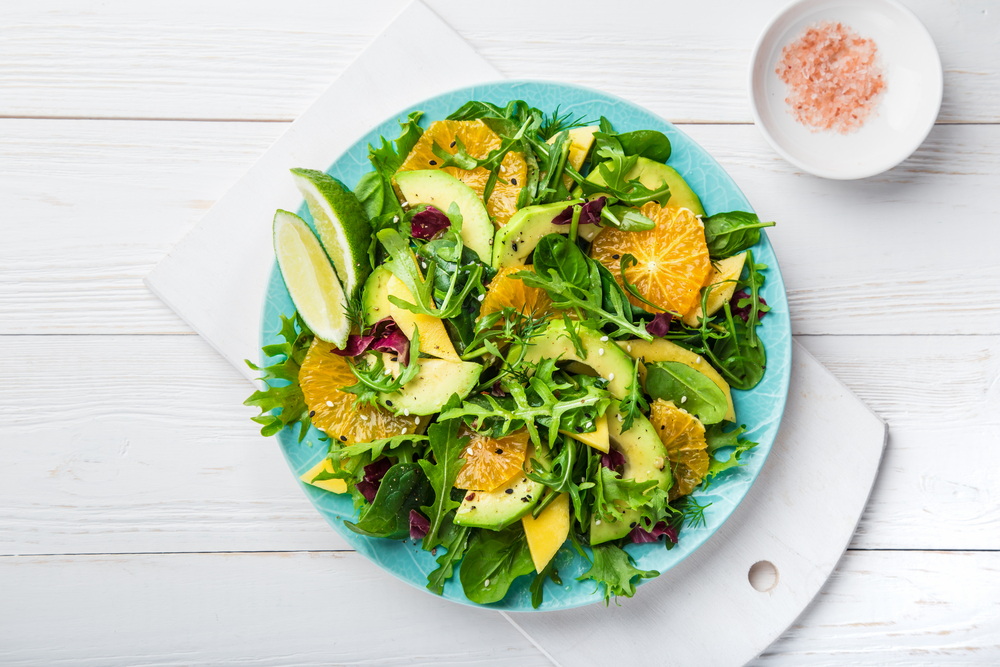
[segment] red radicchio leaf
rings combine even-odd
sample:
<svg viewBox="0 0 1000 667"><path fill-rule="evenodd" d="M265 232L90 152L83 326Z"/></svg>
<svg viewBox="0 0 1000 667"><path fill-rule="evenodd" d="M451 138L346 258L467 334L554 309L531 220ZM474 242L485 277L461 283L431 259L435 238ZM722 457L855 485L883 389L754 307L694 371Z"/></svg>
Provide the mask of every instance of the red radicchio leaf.
<svg viewBox="0 0 1000 667"><path fill-rule="evenodd" d="M343 350L332 349L331 351L338 355L355 357L371 350L383 352L393 352L400 355L400 360L404 365L408 363L408 357L409 341L391 317L386 317L376 323L367 335L350 335Z"/></svg>
<svg viewBox="0 0 1000 667"><path fill-rule="evenodd" d="M409 516L409 530L410 538L416 540L422 539L427 533L430 527L430 522L425 516L416 510L411 510Z"/></svg>
<svg viewBox="0 0 1000 667"><path fill-rule="evenodd" d="M662 337L668 333L673 317L670 313L656 313L652 321L645 324L646 331L653 336Z"/></svg>
<svg viewBox="0 0 1000 667"><path fill-rule="evenodd" d="M678 540L678 534L676 529L665 522L661 521L656 524L651 531L644 530L641 526L637 525L630 531L629 536L632 542L638 544L649 543L658 541L660 537L665 535L674 545Z"/></svg>
<svg viewBox="0 0 1000 667"><path fill-rule="evenodd" d="M731 310L733 314L741 317L744 322L748 322L751 310L751 304L747 303L743 308L738 305L741 299L745 299L750 300L750 295L744 290L740 290L734 294L731 300ZM766 313L765 311L758 311L758 321L760 321ZM763 297L758 295L759 303L766 306L766 302Z"/></svg>
<svg viewBox="0 0 1000 667"><path fill-rule="evenodd" d="M601 455L601 466L614 470L625 465L625 460L624 455L618 450L613 447L609 447L609 452Z"/></svg>
<svg viewBox="0 0 1000 667"><path fill-rule="evenodd" d="M368 503L373 503L383 478L388 471L392 467L391 463L386 457L370 464L364 468L364 478L355 485L358 491L364 496Z"/></svg>
<svg viewBox="0 0 1000 667"><path fill-rule="evenodd" d="M579 221L579 225L590 224L598 225L600 219L600 214L606 202L606 197L601 197L595 200L589 201L583 204ZM552 220L552 224L561 225L571 224L573 212L573 206L569 206L562 211Z"/></svg>
<svg viewBox="0 0 1000 667"><path fill-rule="evenodd" d="M414 215L411 220L411 236L415 238L424 239L430 239L451 225L451 221L444 212L432 206L428 206L426 209Z"/></svg>
<svg viewBox="0 0 1000 667"><path fill-rule="evenodd" d="M507 395L503 388L502 389L500 380L498 380L491 385L490 394L495 397L506 397Z"/></svg>

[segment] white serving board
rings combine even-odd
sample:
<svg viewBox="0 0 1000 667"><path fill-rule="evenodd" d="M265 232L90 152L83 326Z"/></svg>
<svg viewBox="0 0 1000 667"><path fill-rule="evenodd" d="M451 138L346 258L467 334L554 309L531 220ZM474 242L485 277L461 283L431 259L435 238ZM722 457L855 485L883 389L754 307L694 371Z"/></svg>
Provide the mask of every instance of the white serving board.
<svg viewBox="0 0 1000 667"><path fill-rule="evenodd" d="M741 665L763 651L812 600L847 546L869 494L885 442L886 425L797 343L793 343L792 384L783 425L765 468L742 505L714 537L686 561L648 585L619 608L605 609L599 605L561 612L503 615L556 665L627 659L638 665L654 659L668 664ZM395 20L261 158L144 280L148 286L250 380L255 378L242 361L257 357L260 311L272 261L270 211L293 207L301 200L287 173L295 166L326 167L355 140L385 118L423 97L502 77L419 0L406 7ZM773 562L779 571L777 587L763 594L753 589L748 580L749 567L761 559ZM354 591L349 577L343 584L352 599L368 599L365 608L373 611L393 603L393 596L367 585ZM413 602L411 619L431 632L441 620L422 620L437 601ZM336 627L336 615L366 613L355 609L330 609L329 621ZM441 52L449 52L449 67L437 67ZM683 635L684 642L666 641Z"/></svg>

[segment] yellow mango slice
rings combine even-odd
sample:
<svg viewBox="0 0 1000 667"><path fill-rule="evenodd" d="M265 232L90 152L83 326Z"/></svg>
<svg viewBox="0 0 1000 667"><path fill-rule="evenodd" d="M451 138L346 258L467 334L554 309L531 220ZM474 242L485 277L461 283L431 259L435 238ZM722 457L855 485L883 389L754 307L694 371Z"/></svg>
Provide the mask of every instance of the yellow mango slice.
<svg viewBox="0 0 1000 667"><path fill-rule="evenodd" d="M313 481L321 472L333 473L332 461L328 458L325 458L304 474L300 476L300 480L306 483L334 493L342 494L347 492L347 488L346 481L341 479L329 479Z"/></svg>
<svg viewBox="0 0 1000 667"><path fill-rule="evenodd" d="M390 302L390 315L408 339L412 339L414 328L419 327L420 343L420 351L432 356L457 362L461 361L448 335L441 319L429 315L413 313ZM407 286L394 275L388 280L387 289L389 295L413 303L414 299Z"/></svg>
<svg viewBox="0 0 1000 667"><path fill-rule="evenodd" d="M725 394L729 409L723 419L727 421L735 421L736 415L729 385L717 371L701 356L677 345L667 340L659 339L651 341L636 340L621 341L617 342L632 358L642 358L646 363L671 361L681 363L700 372L713 381ZM639 372L645 383L645 370L643 366Z"/></svg>
<svg viewBox="0 0 1000 667"><path fill-rule="evenodd" d="M577 433L566 430L560 430L559 432L577 440L603 453L609 453L609 438L608 421L606 415L603 415L595 421L595 431L591 432Z"/></svg>
<svg viewBox="0 0 1000 667"><path fill-rule="evenodd" d="M567 493L562 493L540 513L537 519L529 514L521 518L531 555L537 572L541 572L558 551L568 538L570 525L569 504L569 497Z"/></svg>
<svg viewBox="0 0 1000 667"><path fill-rule="evenodd" d="M736 289L736 282L741 274L746 256L745 252L720 261L715 265L705 285L715 285L709 294L706 305L709 317L721 308L725 302L731 300ZM684 316L683 320L688 326L697 327L702 317L702 309L699 301L693 310Z"/></svg>
<svg viewBox="0 0 1000 667"><path fill-rule="evenodd" d="M600 129L596 126L571 128L568 132L571 144L567 159L568 164L578 172L581 168L595 140L594 133ZM572 189L575 183L568 175L564 175L563 179L567 188ZM547 143L552 144L554 141L554 136Z"/></svg>

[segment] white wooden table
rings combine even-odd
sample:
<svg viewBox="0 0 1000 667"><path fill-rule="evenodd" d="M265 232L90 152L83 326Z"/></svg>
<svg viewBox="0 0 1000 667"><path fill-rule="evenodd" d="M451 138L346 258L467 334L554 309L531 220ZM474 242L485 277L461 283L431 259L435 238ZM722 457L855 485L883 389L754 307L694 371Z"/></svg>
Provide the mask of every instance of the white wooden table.
<svg viewBox="0 0 1000 667"><path fill-rule="evenodd" d="M242 403L250 388L244 379L141 284L141 279L404 4L402 0L372 2L200 2L149 5L122 1L84 7L65 2L6 3L0 10L0 343L5 361L0 402L0 663L145 664L549 664L514 628L491 620L459 637L442 627L435 652L415 655L372 619L339 631L316 622L330 604L354 604L314 585L330 573L396 589L401 603L420 595L345 548L302 495L273 442L260 438ZM850 549L817 600L754 666L1000 664L1000 152L1000 1L905 0L930 29L945 65L945 94L939 122L917 154L889 173L860 182L830 182L800 173L772 152L752 124L745 94L748 57L755 37L784 0L714 3L580 3L561 7L525 0L491 4L433 0L427 3L508 77L561 79L620 94L678 123L725 165L762 216L780 222L771 234L789 290L793 329L799 340L890 424L890 440L876 488Z"/></svg>

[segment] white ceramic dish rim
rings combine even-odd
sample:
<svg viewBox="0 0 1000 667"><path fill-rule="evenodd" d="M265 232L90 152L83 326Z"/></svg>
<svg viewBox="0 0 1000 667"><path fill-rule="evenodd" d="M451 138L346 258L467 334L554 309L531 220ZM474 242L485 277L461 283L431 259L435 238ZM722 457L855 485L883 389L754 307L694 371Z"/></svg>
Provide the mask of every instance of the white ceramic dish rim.
<svg viewBox="0 0 1000 667"><path fill-rule="evenodd" d="M943 99L943 72L939 53L935 45L932 55L936 66L935 112L921 132L914 134L914 138L904 151L895 152L874 164L855 171L828 169L821 165L808 163L790 154L770 132L763 120L759 110L755 92L755 74L762 47L769 37L777 24L789 14L808 4L814 4L816 0L795 0L774 15L759 35L751 55L748 76L748 94L751 111L755 125L775 151L792 164L814 175L835 180L856 180L876 175L893 168L909 157L924 142L934 125ZM888 6L903 14L911 21L913 29L934 44L933 39L926 27L912 11L896 0L867 0L869 10L877 10L879 5ZM841 3L829 2L824 3L832 6Z"/></svg>

